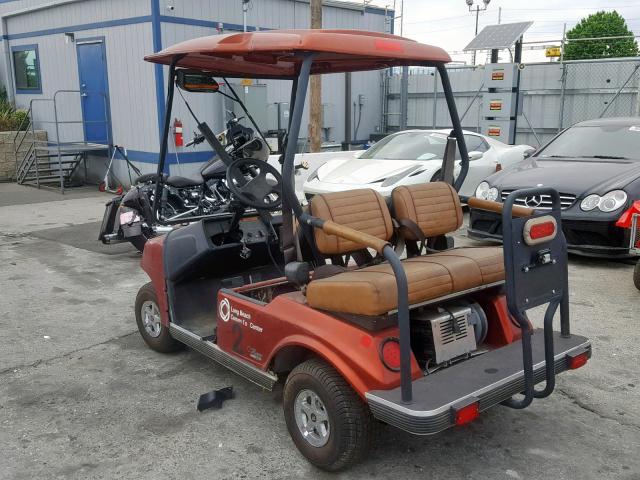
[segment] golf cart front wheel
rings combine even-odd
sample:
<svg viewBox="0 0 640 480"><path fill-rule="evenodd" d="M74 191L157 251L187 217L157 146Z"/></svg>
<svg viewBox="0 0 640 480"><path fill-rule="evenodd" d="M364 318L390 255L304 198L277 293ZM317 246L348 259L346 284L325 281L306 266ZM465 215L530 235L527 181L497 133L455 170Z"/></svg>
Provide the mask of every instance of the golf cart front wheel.
<svg viewBox="0 0 640 480"><path fill-rule="evenodd" d="M368 407L336 370L321 360L311 359L299 365L289 374L284 389L284 414L288 430L299 451L314 465L324 470L335 471L346 468L360 461L366 456L374 437L374 421Z"/></svg>
<svg viewBox="0 0 640 480"><path fill-rule="evenodd" d="M142 337L149 347L154 350L163 353L167 353L175 351L181 348L182 344L177 341L170 336L168 328L161 321L159 304L155 290L151 282L141 287L137 295L135 303L135 312L138 329Z"/></svg>
<svg viewBox="0 0 640 480"><path fill-rule="evenodd" d="M639 290L640 290L640 261L639 259L635 266L634 270L634 274L633 278L635 287Z"/></svg>

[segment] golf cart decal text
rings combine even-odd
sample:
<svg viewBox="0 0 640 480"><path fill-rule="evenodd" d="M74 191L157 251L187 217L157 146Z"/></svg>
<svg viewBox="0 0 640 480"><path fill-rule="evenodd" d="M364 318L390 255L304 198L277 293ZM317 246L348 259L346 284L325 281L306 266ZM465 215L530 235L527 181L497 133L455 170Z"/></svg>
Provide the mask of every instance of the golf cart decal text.
<svg viewBox="0 0 640 480"><path fill-rule="evenodd" d="M227 298L223 298L220 303L218 308L220 317L224 322L228 322L230 320L244 327L247 327L259 333L263 333L263 327L256 324L251 321L252 317L251 314L231 304Z"/></svg>

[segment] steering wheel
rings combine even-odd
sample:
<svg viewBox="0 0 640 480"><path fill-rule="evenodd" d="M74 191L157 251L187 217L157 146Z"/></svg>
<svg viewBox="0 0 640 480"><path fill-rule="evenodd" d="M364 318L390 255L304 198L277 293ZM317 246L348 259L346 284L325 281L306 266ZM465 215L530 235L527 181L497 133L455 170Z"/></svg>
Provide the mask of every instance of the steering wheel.
<svg viewBox="0 0 640 480"><path fill-rule="evenodd" d="M282 177L276 168L264 161L250 158L243 158L232 163L227 169L226 174L227 186L236 197L245 205L261 210L273 211L279 209L282 203Z"/></svg>

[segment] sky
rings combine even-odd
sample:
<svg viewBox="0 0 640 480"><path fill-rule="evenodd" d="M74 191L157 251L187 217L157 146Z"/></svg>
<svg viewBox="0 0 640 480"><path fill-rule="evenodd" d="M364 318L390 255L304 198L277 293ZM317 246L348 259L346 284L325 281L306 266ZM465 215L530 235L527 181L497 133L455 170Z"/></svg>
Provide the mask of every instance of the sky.
<svg viewBox="0 0 640 480"><path fill-rule="evenodd" d="M636 35L640 35L640 0L575 0L571 1L547 0L491 0L486 11L479 13L479 32L483 26L498 24L499 7L501 7L501 23L533 21L533 26L525 33L524 42L544 40L550 45L559 45L559 41L562 37L563 23L567 23L568 30L583 17L601 10L616 10L626 19L629 27ZM470 13L464 0L405 0L403 30L404 36L429 44L440 46L449 52L454 60L470 62L471 55L459 53L474 38L475 20L475 13ZM545 61L544 50L524 50L523 57L524 62ZM382 6L386 4L393 5L393 0L374 0L374 4ZM396 15L400 15L400 6L403 0L396 0ZM395 33L400 34L400 19L396 19ZM485 63L486 57L478 55L477 63ZM474 7L478 4L483 8L482 0L474 0ZM508 54L505 50L502 54L508 59Z"/></svg>

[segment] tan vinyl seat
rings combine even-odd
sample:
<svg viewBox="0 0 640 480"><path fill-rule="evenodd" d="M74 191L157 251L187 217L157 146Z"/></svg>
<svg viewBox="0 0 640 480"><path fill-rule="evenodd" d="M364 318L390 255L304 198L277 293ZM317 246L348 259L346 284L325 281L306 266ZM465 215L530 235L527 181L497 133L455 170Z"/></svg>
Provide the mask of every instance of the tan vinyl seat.
<svg viewBox="0 0 640 480"><path fill-rule="evenodd" d="M502 249L498 247L456 248L448 251L405 259L402 263L407 275L410 304L416 304L441 297L488 285L504 280ZM397 289L395 277L389 264L383 263L311 281L307 287L306 294L308 304L314 308L350 314L373 316L384 314L397 309ZM390 240L393 233L390 215L384 199L374 190L356 190L345 192L315 195L310 206L312 215L344 225L375 236L384 240ZM410 187L402 193L405 210L401 210L420 226L435 224L435 228L430 228L429 235L440 235L457 229L462 222L462 213L457 195L451 187L442 183L416 185L414 200L414 189ZM364 248L354 243L325 233L317 228L314 233L318 250L325 255L345 254ZM428 209L435 210L432 217L428 214Z"/></svg>

